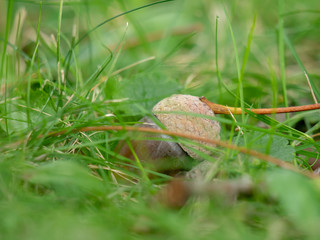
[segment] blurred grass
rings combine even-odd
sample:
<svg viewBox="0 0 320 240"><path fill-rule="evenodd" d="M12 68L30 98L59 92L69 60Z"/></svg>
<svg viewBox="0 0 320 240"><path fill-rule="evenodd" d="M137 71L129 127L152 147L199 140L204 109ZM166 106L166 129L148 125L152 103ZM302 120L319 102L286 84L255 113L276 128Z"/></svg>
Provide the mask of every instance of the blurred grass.
<svg viewBox="0 0 320 240"><path fill-rule="evenodd" d="M283 170L249 156L244 156L227 149L218 149L223 161L218 161L216 178L231 179L249 174L258 188L251 197L242 197L231 206L215 199L192 199L181 210L172 210L154 202L153 196L170 177L152 171L124 158L116 158L113 150L118 141L135 139L136 134L123 132L70 133L61 136L44 138L50 131L97 125L132 125L145 115L150 115L152 106L161 99L177 92L206 97L210 100L227 106L264 107L311 104L313 100L304 71L308 74L312 89L319 102L320 56L319 39L320 1L216 1L164 1L160 3L145 0L131 1L61 1L13 1L0 1L0 152L0 239L99 239L104 238L121 239L317 239L319 231L316 225L320 218L319 199L319 182ZM222 127L221 138L283 159L306 169L310 168L303 158L311 155L303 149L312 147L313 156L319 158L320 144L304 137L319 133L320 111L309 113L297 113L285 119L281 116L268 117L255 115L236 117L237 122L228 116L216 116ZM233 130L238 125L246 132L245 137ZM150 180L140 170L153 176ZM129 166L140 171L129 171Z"/></svg>

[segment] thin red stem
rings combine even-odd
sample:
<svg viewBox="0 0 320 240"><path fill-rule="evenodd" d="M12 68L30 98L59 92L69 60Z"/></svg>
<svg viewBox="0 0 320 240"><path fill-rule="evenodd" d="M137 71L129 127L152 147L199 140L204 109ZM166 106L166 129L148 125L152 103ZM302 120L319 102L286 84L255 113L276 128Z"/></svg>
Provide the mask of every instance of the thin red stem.
<svg viewBox="0 0 320 240"><path fill-rule="evenodd" d="M318 104L314 104L299 106L288 107L278 108L273 108L253 109L246 109L254 113L259 114L265 114L282 113L297 112L313 110L320 109L320 103L316 103ZM204 97L200 97L199 99L210 107L215 114L230 114L230 113L235 114L239 114L243 113L241 108L233 107L229 107L218 104L211 102Z"/></svg>

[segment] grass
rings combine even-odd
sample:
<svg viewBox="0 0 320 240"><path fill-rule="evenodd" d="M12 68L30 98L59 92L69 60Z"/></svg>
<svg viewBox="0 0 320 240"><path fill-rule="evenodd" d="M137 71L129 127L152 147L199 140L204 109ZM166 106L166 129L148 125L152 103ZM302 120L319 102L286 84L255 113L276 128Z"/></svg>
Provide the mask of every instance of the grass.
<svg viewBox="0 0 320 240"><path fill-rule="evenodd" d="M135 161L117 155L115 149L118 142L124 140L134 151L134 140L150 138L136 131L74 131L79 128L132 126L145 116L152 116L151 109L159 100L176 93L202 96L223 105L247 108L294 106L310 104L319 99L319 20L318 1L293 1L275 0L267 3L255 1L158 1L62 1L7 1L0 2L0 47L1 51L0 80L0 239L173 239L318 239L320 214L320 187L318 178L309 178L311 171L307 158L319 158L320 144L310 137L319 133L320 123L319 110L280 116L261 116L253 114L232 117L218 115L211 119L221 124L221 139L242 148L222 146L213 150L215 158L202 153L203 158L214 163L208 170L207 181L237 181L248 175L255 187L250 195L242 195L232 202L226 194L222 199L218 196L191 197L182 208L173 209L159 202L159 193L172 177L148 167L135 153ZM174 137L171 141L182 142L192 148L193 139ZM277 165L295 167L299 172L287 170ZM275 159L281 164L273 165L267 159ZM234 130L238 125L245 134ZM252 154L255 150L265 155ZM157 135L152 135L151 139L159 139Z"/></svg>

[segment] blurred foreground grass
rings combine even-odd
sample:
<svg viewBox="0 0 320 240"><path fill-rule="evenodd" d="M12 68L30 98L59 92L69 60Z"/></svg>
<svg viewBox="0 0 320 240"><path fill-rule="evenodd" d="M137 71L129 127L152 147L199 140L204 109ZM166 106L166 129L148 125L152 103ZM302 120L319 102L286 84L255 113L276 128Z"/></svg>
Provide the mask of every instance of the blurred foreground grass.
<svg viewBox="0 0 320 240"><path fill-rule="evenodd" d="M134 139L134 135L122 132L71 133L56 137L44 137L51 131L88 126L126 124L131 125L150 112L153 105L163 98L175 93L203 95L212 101L229 106L269 107L310 104L314 102L310 89L320 100L320 43L320 1L205 1L165 1L157 3L145 0L133 1L80 1L0 1L0 152L0 239L150 239L318 239L320 214L320 182L277 168L272 165L227 149L219 149L220 160L208 156L208 160L218 163L212 171L214 177L220 179L234 179L249 174L257 188L252 196L241 198L231 205L218 199L192 199L181 210L173 210L154 202L153 196L170 177L162 175L152 178L150 186L138 172L129 172L122 164L136 164L116 158L113 149L120 139ZM319 158L320 144L304 137L319 133L320 111L315 111L280 117L275 122L261 117L237 117L237 124L228 116L218 116L222 127L221 138L292 163L302 168L310 169L305 157ZM245 134L233 131L238 123ZM308 147L312 149L313 153L302 151ZM311 82L309 87L305 72Z"/></svg>

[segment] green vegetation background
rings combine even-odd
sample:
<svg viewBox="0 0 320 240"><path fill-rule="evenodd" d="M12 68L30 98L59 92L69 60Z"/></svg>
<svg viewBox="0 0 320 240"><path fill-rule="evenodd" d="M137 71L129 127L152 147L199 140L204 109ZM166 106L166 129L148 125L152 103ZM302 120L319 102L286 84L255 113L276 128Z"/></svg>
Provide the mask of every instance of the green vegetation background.
<svg viewBox="0 0 320 240"><path fill-rule="evenodd" d="M173 210L154 201L153 196L170 177L161 173L147 181L139 172L130 172L120 164L129 161L115 158L114 147L120 139L134 139L134 135L124 132L106 132L70 133L55 137L44 137L51 131L99 125L132 125L145 115L150 115L152 107L158 101L175 93L205 96L211 101L230 106L253 107L277 107L311 104L320 99L320 2L316 0L229 1L189 0L162 1L158 2L144 0L38 1L0 1L0 235L0 239L304 239L318 239L320 215L320 180L312 180L235 151L219 148L217 158L205 157L216 164L211 175L221 179L236 179L245 175L250 176L258 190L250 197L241 198L231 205L217 199L191 199L183 209ZM265 153L294 164L308 171L310 167L307 162L308 157L319 158L319 144L309 137L319 132L320 124L319 110L282 116L237 116L237 123L227 115L216 117L222 126L221 139ZM233 131L239 125L244 133ZM156 174L145 168L150 175Z"/></svg>

